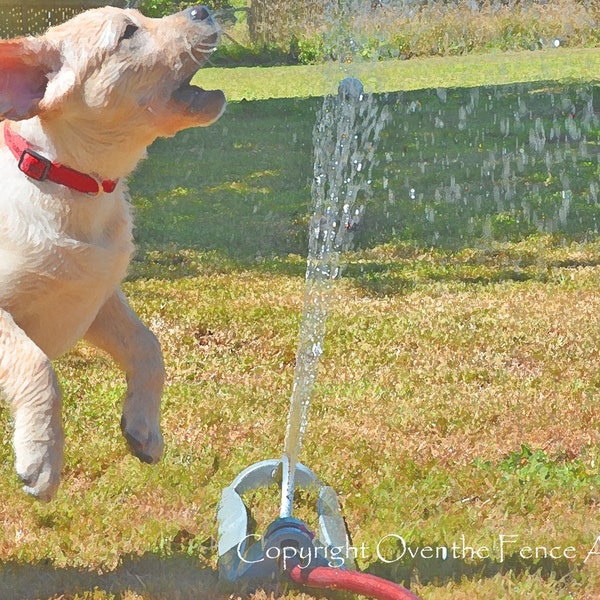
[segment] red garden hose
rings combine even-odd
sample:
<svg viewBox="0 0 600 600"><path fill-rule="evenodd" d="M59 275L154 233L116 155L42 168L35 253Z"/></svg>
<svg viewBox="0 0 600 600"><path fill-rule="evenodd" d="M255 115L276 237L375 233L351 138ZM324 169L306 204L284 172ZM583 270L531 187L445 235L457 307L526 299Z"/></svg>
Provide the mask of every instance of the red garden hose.
<svg viewBox="0 0 600 600"><path fill-rule="evenodd" d="M301 568L297 563L287 572L294 582L311 587L330 589L339 589L381 600L419 600L417 596L405 588L397 584L373 575L356 571L324 566Z"/></svg>

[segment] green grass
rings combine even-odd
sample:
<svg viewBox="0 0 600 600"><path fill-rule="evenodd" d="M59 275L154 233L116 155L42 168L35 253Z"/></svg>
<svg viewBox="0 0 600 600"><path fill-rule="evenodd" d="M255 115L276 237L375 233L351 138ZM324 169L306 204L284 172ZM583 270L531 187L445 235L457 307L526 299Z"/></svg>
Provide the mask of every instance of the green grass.
<svg viewBox="0 0 600 600"><path fill-rule="evenodd" d="M376 62L365 61L352 64L327 63L319 65L295 66L284 66L265 68L211 68L199 72L197 82L207 89L222 88L230 101L319 96L334 93L340 80L349 75L359 77L363 82L367 91L377 93L404 90L433 89L440 87L458 87L465 88L493 83L499 85L520 82L543 81L596 80L600 71L600 53L595 49L562 49L534 52L496 52L458 57L442 57L420 58L403 61L395 60Z"/></svg>
<svg viewBox="0 0 600 600"><path fill-rule="evenodd" d="M477 180L494 187L481 173L482 157L527 144L529 129L539 116L546 128L575 106L575 122L583 127L583 99L594 92L589 85L547 83L554 78L589 81L598 73L593 53L573 54L560 52L488 58L496 73L507 70L507 79L480 74L482 59L405 63L373 67L373 91L404 90L382 98L394 115L382 138L366 220L336 290L302 460L339 493L354 545L366 548L359 567L407 583L424 599L498 598L589 599L600 594L600 556L590 555L600 530L600 415L597 349L600 342L600 247L593 225L600 212L590 195L589 181L598 178L597 123L587 131L584 156L578 143L565 157L573 195L568 224L540 231L523 222L520 204L499 214L482 200L483 216L436 198L434 190L454 174L459 185ZM321 94L335 85L320 67L312 67L313 90L305 86L296 69L265 71L207 70L198 76L206 87L224 81L230 98L264 98L250 102L234 102L218 124L157 142L131 181L139 250L124 288L134 308L161 338L168 374L163 413L166 453L158 467L148 467L129 456L119 431L119 410L126 383L109 359L83 344L56 364L65 395L67 450L63 484L55 501L42 505L20 494L12 467L11 424L7 410L0 412L2 523L0 538L0 597L8 599L132 599L253 597L309 599L344 595L311 593L276 584L257 590L220 588L216 580L216 510L221 490L247 465L281 454L302 308L306 231L312 172L312 129ZM544 213L549 224L558 209L552 201L561 177L560 165L535 160L512 175L519 192L538 184ZM471 85L532 81L527 86L483 87L466 129L459 129L459 109L470 104L471 90L455 88L442 97L435 89L459 84ZM248 500L263 526L277 511L277 495L264 490ZM511 123L510 148L497 123L514 115L521 102L532 112ZM446 560L427 558L427 548L453 547L458 551ZM315 515L309 495L297 497L298 515ZM406 192L413 180L427 197L415 203ZM384 561L403 549L400 537L412 551L393 563ZM501 555L500 536L519 536ZM534 65L551 56L554 67ZM468 146L479 131L482 146ZM469 552L488 548L481 559Z"/></svg>

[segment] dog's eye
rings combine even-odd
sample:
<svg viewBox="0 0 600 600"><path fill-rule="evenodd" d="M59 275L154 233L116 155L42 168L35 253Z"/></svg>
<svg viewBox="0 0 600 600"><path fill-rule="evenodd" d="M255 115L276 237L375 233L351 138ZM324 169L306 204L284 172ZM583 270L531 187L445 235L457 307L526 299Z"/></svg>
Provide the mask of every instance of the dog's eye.
<svg viewBox="0 0 600 600"><path fill-rule="evenodd" d="M119 41L119 42L126 39L131 39L137 31L139 29L138 26L134 25L133 23L129 23L126 27Z"/></svg>

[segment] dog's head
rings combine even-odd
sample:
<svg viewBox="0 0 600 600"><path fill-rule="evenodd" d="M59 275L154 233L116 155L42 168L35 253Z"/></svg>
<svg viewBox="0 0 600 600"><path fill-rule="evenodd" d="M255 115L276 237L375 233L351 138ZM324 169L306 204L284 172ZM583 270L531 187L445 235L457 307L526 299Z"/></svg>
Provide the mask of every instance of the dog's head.
<svg viewBox="0 0 600 600"><path fill-rule="evenodd" d="M159 136L170 136L185 128L208 125L218 119L226 105L222 91L206 91L190 84L193 74L204 64L220 39L219 29L205 7L197 6L161 19L147 18L137 11L107 7L84 12L64 24L51 28L43 36L0 41L0 119L22 120L37 116L49 126L60 119L62 124L85 132L91 124L97 129L113 130L116 136L140 136L140 143L147 144Z"/></svg>

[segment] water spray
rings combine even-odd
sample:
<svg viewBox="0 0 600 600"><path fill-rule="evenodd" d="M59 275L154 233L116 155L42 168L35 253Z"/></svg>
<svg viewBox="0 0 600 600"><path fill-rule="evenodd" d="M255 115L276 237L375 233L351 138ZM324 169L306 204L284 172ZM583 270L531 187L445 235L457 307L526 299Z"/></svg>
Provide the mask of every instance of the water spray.
<svg viewBox="0 0 600 600"><path fill-rule="evenodd" d="M336 493L298 460L307 423L307 414L321 356L333 280L340 275L340 253L348 249L362 214L360 203L370 192L370 176L376 144L387 117L385 110L366 100L362 83L354 78L346 78L340 84L337 97L326 97L314 131L315 148L313 192L314 210L309 228L309 248L307 264L305 306L299 339L294 380L282 459L261 461L247 468L223 491L218 511L219 533L219 579L229 582L244 580L263 582L284 578L311 587L345 590L384 600L418 600L414 594L397 584L357 571L347 530ZM281 487L281 499L279 515L260 536L250 530L249 510L243 499L244 494L256 489L274 485ZM292 516L295 489L299 487L315 492L318 535L312 532L306 523Z"/></svg>

